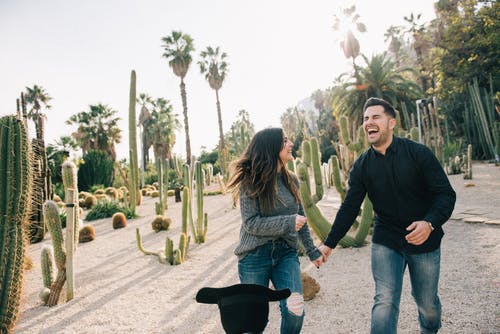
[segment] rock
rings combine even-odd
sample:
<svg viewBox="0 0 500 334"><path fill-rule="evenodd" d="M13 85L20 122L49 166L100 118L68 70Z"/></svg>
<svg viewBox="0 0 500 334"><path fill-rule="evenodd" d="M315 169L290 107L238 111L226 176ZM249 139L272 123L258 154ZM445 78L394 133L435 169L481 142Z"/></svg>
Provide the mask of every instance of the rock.
<svg viewBox="0 0 500 334"><path fill-rule="evenodd" d="M467 223L484 223L487 219L483 217L477 216L471 216L473 217L464 218L464 220L463 221Z"/></svg>

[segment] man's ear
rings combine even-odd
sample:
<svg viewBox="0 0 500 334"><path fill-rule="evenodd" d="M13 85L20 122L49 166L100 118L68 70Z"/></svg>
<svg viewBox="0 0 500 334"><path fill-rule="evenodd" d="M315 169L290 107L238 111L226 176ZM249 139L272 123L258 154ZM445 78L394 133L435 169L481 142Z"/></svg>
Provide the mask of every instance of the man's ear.
<svg viewBox="0 0 500 334"><path fill-rule="evenodd" d="M389 127L392 131L395 128L396 124L396 120L395 118L391 118L389 121Z"/></svg>

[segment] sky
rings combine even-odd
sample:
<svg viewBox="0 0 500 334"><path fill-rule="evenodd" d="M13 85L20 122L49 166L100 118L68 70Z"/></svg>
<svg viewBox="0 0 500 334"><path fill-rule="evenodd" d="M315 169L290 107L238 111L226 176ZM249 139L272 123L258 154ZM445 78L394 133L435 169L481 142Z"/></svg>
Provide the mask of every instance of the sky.
<svg viewBox="0 0 500 334"><path fill-rule="evenodd" d="M227 132L241 109L248 111L256 130L271 126L280 126L280 117L288 108L293 107L317 90L330 87L338 75L351 69L351 61L345 58L339 46L340 34L332 29L334 15L347 5L355 4L361 21L367 26L367 33L358 34L362 53L368 56L385 51L384 33L390 25L404 25L404 17L411 13L422 14L422 23L435 17L433 6L434 0L392 0L382 1L312 0L308 1L290 0L185 0L181 1L161 0L85 0L0 0L0 116L16 113L16 100L27 86L40 85L50 94L52 109L47 112L46 131L46 143L51 144L62 136L71 134L77 127L64 124L71 115L88 110L90 104L103 103L118 111L123 138L117 149L118 158L128 158L128 106L131 69L137 72L137 92L168 99L182 122L182 105L179 85L181 80L174 75L163 55L161 38L176 30L190 35L194 40L195 51L192 64L185 78L192 154L198 155L202 150L214 150L218 140L218 127L215 94L198 68L199 53L208 46L219 47L228 54L229 72L219 93L222 112L223 130ZM185 139L182 126L173 151L185 157Z"/></svg>

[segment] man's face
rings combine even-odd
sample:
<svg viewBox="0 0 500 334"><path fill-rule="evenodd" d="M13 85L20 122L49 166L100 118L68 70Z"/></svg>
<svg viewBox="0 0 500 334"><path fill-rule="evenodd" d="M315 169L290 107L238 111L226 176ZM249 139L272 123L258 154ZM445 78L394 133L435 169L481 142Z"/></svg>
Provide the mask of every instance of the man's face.
<svg viewBox="0 0 500 334"><path fill-rule="evenodd" d="M391 140L396 122L396 120L384 112L383 106L377 105L375 106L371 106L366 109L364 113L364 117L363 126L365 132L367 136L368 142L375 147L379 147L383 146Z"/></svg>

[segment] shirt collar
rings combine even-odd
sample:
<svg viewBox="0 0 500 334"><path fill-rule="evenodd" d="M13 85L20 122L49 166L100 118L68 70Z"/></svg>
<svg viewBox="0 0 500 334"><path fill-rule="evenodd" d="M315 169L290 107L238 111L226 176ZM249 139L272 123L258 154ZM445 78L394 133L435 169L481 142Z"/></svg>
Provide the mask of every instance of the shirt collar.
<svg viewBox="0 0 500 334"><path fill-rule="evenodd" d="M396 153L397 151L397 147L399 143L399 138L393 135L392 141L390 145L386 150L386 152L385 156L390 156ZM383 156L382 154L377 151L371 146L370 145L370 149L375 156Z"/></svg>

